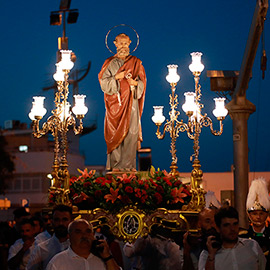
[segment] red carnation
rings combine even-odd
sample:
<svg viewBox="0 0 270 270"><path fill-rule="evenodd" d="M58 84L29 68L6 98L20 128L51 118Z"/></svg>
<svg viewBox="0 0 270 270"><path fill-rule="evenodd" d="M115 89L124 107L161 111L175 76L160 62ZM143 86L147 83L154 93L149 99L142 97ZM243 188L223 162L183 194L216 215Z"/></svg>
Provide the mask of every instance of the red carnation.
<svg viewBox="0 0 270 270"><path fill-rule="evenodd" d="M139 198L141 198L142 194L141 195L141 190L137 188L138 189L133 190L135 191L135 196Z"/></svg>
<svg viewBox="0 0 270 270"><path fill-rule="evenodd" d="M104 178L103 183L102 181L101 186L105 186L107 182L109 184L113 183L112 182L111 180L108 180Z"/></svg>
<svg viewBox="0 0 270 270"><path fill-rule="evenodd" d="M122 203L127 204L129 204L131 202L130 199L127 195L123 195L121 198Z"/></svg>
<svg viewBox="0 0 270 270"><path fill-rule="evenodd" d="M162 194L164 193L164 190L162 186L158 185L156 189L157 191L158 192Z"/></svg>
<svg viewBox="0 0 270 270"><path fill-rule="evenodd" d="M126 188L125 186L125 192L129 193L133 193L133 188L131 186L127 186Z"/></svg>
<svg viewBox="0 0 270 270"><path fill-rule="evenodd" d="M94 194L96 198L97 197L98 198L102 196L102 191L100 190L96 190Z"/></svg>
<svg viewBox="0 0 270 270"><path fill-rule="evenodd" d="M163 198L161 194L157 192L154 194L154 195L157 201L157 204L160 204L162 202Z"/></svg>
<svg viewBox="0 0 270 270"><path fill-rule="evenodd" d="M86 189L87 188L92 185L91 182L84 182L83 185Z"/></svg>
<svg viewBox="0 0 270 270"><path fill-rule="evenodd" d="M145 203L145 202L148 197L148 195L144 196L141 197L141 202L144 203Z"/></svg>
<svg viewBox="0 0 270 270"><path fill-rule="evenodd" d="M149 179L149 180L154 186L158 186L153 179Z"/></svg>
<svg viewBox="0 0 270 270"><path fill-rule="evenodd" d="M144 183L144 181L142 180L138 180L138 184L141 185L145 184Z"/></svg>
<svg viewBox="0 0 270 270"><path fill-rule="evenodd" d="M171 183L169 178L165 177L162 179L170 186L172 186L172 183Z"/></svg>
<svg viewBox="0 0 270 270"><path fill-rule="evenodd" d="M74 176L70 178L70 185L76 181L77 179L78 178Z"/></svg>
<svg viewBox="0 0 270 270"><path fill-rule="evenodd" d="M181 180L177 180L174 184L174 186L180 186L182 184Z"/></svg>

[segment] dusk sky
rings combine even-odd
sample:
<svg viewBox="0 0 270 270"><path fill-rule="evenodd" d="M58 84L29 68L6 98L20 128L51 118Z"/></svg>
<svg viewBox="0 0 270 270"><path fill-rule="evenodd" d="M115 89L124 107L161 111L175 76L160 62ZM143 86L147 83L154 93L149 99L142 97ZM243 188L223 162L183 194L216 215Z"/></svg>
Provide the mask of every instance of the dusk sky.
<svg viewBox="0 0 270 270"><path fill-rule="evenodd" d="M151 120L154 105L164 105L164 115L168 120L170 86L166 79L168 64L178 64L178 72L181 77L176 89L179 99L180 118L187 122L187 117L183 111L184 92L194 91L194 79L188 67L191 62L190 52L198 51L203 53L202 60L205 68L201 76L202 102L205 106L203 112L212 118L215 128L219 128L218 123L213 114L215 93L210 91L210 80L206 75L206 70L240 70L242 60L255 7L257 0L206 0L184 1L180 0L154 1L149 0L127 1L110 1L72 0L70 8L79 9L78 23L67 25L67 35L69 39L69 49L73 50L77 57L74 69L84 69L90 60L92 64L89 74L79 85L79 93L87 95L86 104L89 110L84 121L88 125L97 119L97 130L81 138L81 151L86 157L86 165L106 165L106 146L103 134L103 124L105 111L103 96L98 80L98 74L105 59L111 56L105 45L105 36L114 25L125 24L132 26L140 35L140 44L134 55L141 59L145 68L147 77L146 97L142 119L143 139L142 147L152 147L152 159L154 167L168 170L171 162L170 145L170 137L168 132L163 141L156 138L156 126ZM50 12L58 10L60 0L33 1L8 1L0 0L1 54L1 105L0 126L4 126L5 120L19 120L30 125L29 113L33 95L46 95L45 104L47 111L42 123L50 116L54 99L53 90L45 92L41 89L53 83L52 75L55 71L57 40L62 34L62 26L49 26ZM247 99L257 106L256 111L248 120L249 136L249 162L251 171L270 171L269 116L268 112L270 93L270 25L270 10L265 23L265 48L268 55L268 69L263 81L261 77L260 64L262 44L259 45L253 68L253 75L247 91ZM221 172L230 171L233 162L232 121L228 115L224 122L224 133L218 137L213 136L208 128L203 127L200 139L200 159L203 172ZM179 172L188 172L193 170L189 158L193 153L193 141L188 138L186 133L181 133L176 143ZM113 39L119 31L129 33L132 41L131 49L135 47L136 37L128 27L120 27L111 32L109 44L114 51ZM72 96L72 91L70 91L70 101Z"/></svg>

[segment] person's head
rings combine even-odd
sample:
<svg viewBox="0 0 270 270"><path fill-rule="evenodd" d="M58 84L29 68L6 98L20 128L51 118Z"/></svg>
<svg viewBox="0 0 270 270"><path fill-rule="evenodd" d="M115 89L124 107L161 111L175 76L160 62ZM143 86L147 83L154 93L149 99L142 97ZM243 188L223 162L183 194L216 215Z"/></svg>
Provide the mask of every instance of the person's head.
<svg viewBox="0 0 270 270"><path fill-rule="evenodd" d="M53 209L52 214L52 221L54 229L55 236L59 239L62 238L67 238L68 234L68 230L67 229L69 224L72 220L72 208L66 205L58 205Z"/></svg>
<svg viewBox="0 0 270 270"><path fill-rule="evenodd" d="M204 208L199 214L198 227L202 229L202 231L208 231L213 228L216 228L215 220L214 217L216 210L207 208Z"/></svg>
<svg viewBox="0 0 270 270"><path fill-rule="evenodd" d="M15 224L18 229L19 229L19 226L22 220L26 218L30 218L30 213L26 211L25 207L20 207L16 209L13 212Z"/></svg>
<svg viewBox="0 0 270 270"><path fill-rule="evenodd" d="M116 45L117 52L117 56L120 58L125 58L129 55L130 49L129 51L129 46L131 42L131 41L128 35L127 35L123 33L118 35L117 35L114 41L115 47Z"/></svg>
<svg viewBox="0 0 270 270"><path fill-rule="evenodd" d="M70 242L71 247L75 253L90 252L94 238L94 234L92 225L86 220L84 219L78 219L71 222L68 227L68 230Z"/></svg>
<svg viewBox="0 0 270 270"><path fill-rule="evenodd" d="M33 219L23 219L20 224L20 230L21 236L23 240L23 241L30 240L34 239L35 235L35 231L34 224L32 220Z"/></svg>
<svg viewBox="0 0 270 270"><path fill-rule="evenodd" d="M44 229L44 224L43 220L40 216L36 215L35 215L30 219L32 220L34 224L35 234L36 235L43 231Z"/></svg>
<svg viewBox="0 0 270 270"><path fill-rule="evenodd" d="M265 226L265 222L268 216L268 212L261 210L253 210L255 211L250 211L248 212L250 220L251 220L253 227L257 227L262 228Z"/></svg>
<svg viewBox="0 0 270 270"><path fill-rule="evenodd" d="M44 224L44 229L48 231L50 234L53 230L52 223L52 218L49 214L44 212L44 213L41 214Z"/></svg>
<svg viewBox="0 0 270 270"><path fill-rule="evenodd" d="M219 231L221 238L223 242L232 243L233 243L237 242L238 238L239 230L239 216L237 211L234 207L230 206L226 207L221 207L217 212L215 215L215 222L217 226L218 231Z"/></svg>
<svg viewBox="0 0 270 270"><path fill-rule="evenodd" d="M248 215L249 218L255 231L260 232L263 228L265 226L265 222L268 216L268 214L270 210L270 198L268 188L268 183L266 179L262 177L253 180L251 183L248 194L246 203L246 207Z"/></svg>

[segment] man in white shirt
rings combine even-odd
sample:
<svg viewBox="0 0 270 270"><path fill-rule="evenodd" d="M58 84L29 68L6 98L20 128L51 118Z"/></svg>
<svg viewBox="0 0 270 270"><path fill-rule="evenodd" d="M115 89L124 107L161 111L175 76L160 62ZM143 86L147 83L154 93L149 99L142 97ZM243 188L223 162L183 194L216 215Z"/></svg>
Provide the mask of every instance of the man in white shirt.
<svg viewBox="0 0 270 270"><path fill-rule="evenodd" d="M174 241L169 238L170 234L169 230L165 228L161 225L159 225L152 227L151 236L150 234L146 237L140 237L136 240L134 244L126 243L123 249L124 255L130 258L136 256L136 260L134 262L133 269L154 270L181 270L181 254L180 247Z"/></svg>
<svg viewBox="0 0 270 270"><path fill-rule="evenodd" d="M69 224L68 230L70 239L70 247L66 250L54 256L47 266L46 270L76 270L80 269L89 270L119 270L120 268L116 263L114 259L110 253L109 247L106 240L97 240L99 241L96 247L98 248L98 256L96 256L91 252L92 246L94 239L94 234L92 226L86 220L82 219L78 219Z"/></svg>
<svg viewBox="0 0 270 270"><path fill-rule="evenodd" d="M51 218L48 213L43 213L42 212L41 217L44 223L44 230L35 237L35 245L39 245L38 244L47 240L51 238L53 233L52 221Z"/></svg>
<svg viewBox="0 0 270 270"><path fill-rule="evenodd" d="M217 240L215 236L209 236L206 243L208 251L204 250L202 252L199 259L199 270L226 270L230 269L235 270L265 270L266 260L262 251L257 242L251 239L243 239L238 237L239 231L239 219L237 210L230 206L228 207L223 207L219 209L215 216L215 220L221 239L221 248L217 248Z"/></svg>
<svg viewBox="0 0 270 270"><path fill-rule="evenodd" d="M68 226L72 220L72 208L66 205L57 205L53 210L52 217L53 215L53 221L52 219L54 230L54 234L50 239L40 243L40 244L36 245L30 257L29 261L27 265L27 270L38 270L45 269L48 263L54 255L68 248L69 244L68 233L68 229L67 231Z"/></svg>
<svg viewBox="0 0 270 270"><path fill-rule="evenodd" d="M28 262L31 253L32 253L34 246L33 244L35 239L35 235L34 224L32 220L30 219L24 219L21 223L20 225L21 235L22 238L19 239L10 247L8 257L8 266L10 270L16 270L14 269L24 270Z"/></svg>

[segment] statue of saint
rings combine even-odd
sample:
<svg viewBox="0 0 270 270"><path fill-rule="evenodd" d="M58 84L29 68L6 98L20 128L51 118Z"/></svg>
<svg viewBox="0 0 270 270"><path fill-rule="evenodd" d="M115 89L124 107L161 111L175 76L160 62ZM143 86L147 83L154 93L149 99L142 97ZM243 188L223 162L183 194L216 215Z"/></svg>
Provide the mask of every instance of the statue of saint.
<svg viewBox="0 0 270 270"><path fill-rule="evenodd" d="M131 42L130 38L125 34L120 34L116 36L114 43L118 52L113 57L106 59L99 74L99 80L101 88L104 93L104 100L106 109L104 127L104 135L107 146L107 170L112 170L113 172L128 171L136 172L136 152L139 147L142 140L142 132L140 120L143 110L146 86L146 77L144 68L140 59L130 54L129 46Z"/></svg>

